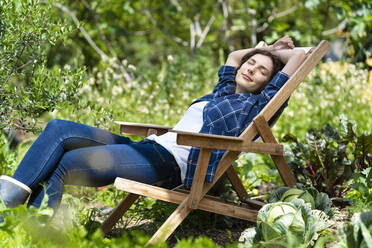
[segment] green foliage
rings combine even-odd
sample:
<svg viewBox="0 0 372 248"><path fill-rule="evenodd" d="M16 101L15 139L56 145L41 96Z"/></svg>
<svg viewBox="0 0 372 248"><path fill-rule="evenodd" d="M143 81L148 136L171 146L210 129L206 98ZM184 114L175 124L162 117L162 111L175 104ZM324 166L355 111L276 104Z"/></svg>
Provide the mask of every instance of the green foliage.
<svg viewBox="0 0 372 248"><path fill-rule="evenodd" d="M88 210L81 204L77 203L69 204L68 209L75 207L79 208L73 222L67 219L66 213L58 213L51 222L50 220L53 215L53 210L47 207L48 198L46 195L40 208L28 207L23 205L16 208L7 209L1 201L0 204L0 216L2 216L2 222L0 222L0 242L3 247L36 247L40 248L45 247L136 247L144 247L150 237L139 231L127 231L119 237L112 237L108 238L103 236L99 228L91 228L92 222L90 218L92 211ZM199 237L195 239L192 238L179 240L175 247L220 247L207 237ZM146 247L168 247L167 243L164 242L157 245L150 245ZM232 244L227 247L236 247ZM64 200L65 204L69 201Z"/></svg>
<svg viewBox="0 0 372 248"><path fill-rule="evenodd" d="M274 127L275 132L281 135L287 133L291 133L298 137L304 137L307 130L314 128L323 128L327 123L335 127L340 126L340 115L343 114L348 119L357 121L359 130L372 130L372 124L370 116L372 101L372 89L368 85L368 71L357 65L339 62L327 62L316 67L301 84L292 95L288 105L283 114Z"/></svg>
<svg viewBox="0 0 372 248"><path fill-rule="evenodd" d="M18 128L22 128L28 130L34 130L36 118L46 111L51 111L59 107L67 102L77 102L76 90L81 86L83 75L83 69L70 69L68 66L62 69L57 66L50 68L46 68L46 56L48 46L53 45L59 39L65 38L67 33L73 29L61 21L57 16L50 4L43 4L38 1L31 0L25 1L10 1L6 0L0 2L0 62L1 66L0 71L0 128L15 124Z"/></svg>
<svg viewBox="0 0 372 248"><path fill-rule="evenodd" d="M284 202L289 202L294 199L303 199L306 203L310 203L312 209L316 208L315 207L315 201L313 197L308 191L304 190L296 189L297 188L293 188L288 190L282 195L282 196L280 200Z"/></svg>
<svg viewBox="0 0 372 248"><path fill-rule="evenodd" d="M345 196L354 200L354 202L358 202L357 206L358 205L360 205L361 209L370 208L372 208L372 167L370 167L365 169L359 173L353 175L353 182L348 186L352 189Z"/></svg>
<svg viewBox="0 0 372 248"><path fill-rule="evenodd" d="M244 185L247 190L252 194L257 194L257 187L266 183L274 183L275 185L282 186L283 182L272 160L269 156L261 154L246 153L240 157L237 161L237 166L235 168L241 176Z"/></svg>
<svg viewBox="0 0 372 248"><path fill-rule="evenodd" d="M354 3L350 6L345 3L341 5L345 15L350 24L346 30L350 33L350 37L348 40L349 45L347 50L354 60L359 61L365 61L366 58L370 58L372 55L371 37L366 34L372 29L372 2L365 0Z"/></svg>
<svg viewBox="0 0 372 248"><path fill-rule="evenodd" d="M340 236L340 241L333 246L333 248L347 248L358 247L363 248L372 247L372 211L365 211L367 212L357 213L354 214L350 223L345 223L343 230L341 230L339 234Z"/></svg>
<svg viewBox="0 0 372 248"><path fill-rule="evenodd" d="M145 68L139 68L125 61L120 62L120 67L116 68L104 62L97 67L93 68L93 73L79 92L80 102L78 106L70 105L66 108L49 114L48 119L56 118L67 119L72 119L76 121L97 126L114 131L117 127L112 120L116 120L167 125L174 125L182 115L185 109L193 100L209 92L217 81L217 69L210 60L210 51L206 50L201 53L192 57L186 54L180 52L176 54L170 55L163 59L161 65L154 65L150 71ZM122 72L121 68L126 71L132 76L128 79ZM198 66L201 64L205 65L202 67Z"/></svg>
<svg viewBox="0 0 372 248"><path fill-rule="evenodd" d="M190 247L201 248L205 248L203 247L210 248L221 247L217 245L214 242L209 239L205 237L200 237L195 240L191 239L193 238L186 239L179 241L175 247L176 248Z"/></svg>
<svg viewBox="0 0 372 248"><path fill-rule="evenodd" d="M0 175L9 175L14 169L15 165L17 161L17 154L11 151L9 147L9 141L7 135L0 133Z"/></svg>
<svg viewBox="0 0 372 248"><path fill-rule="evenodd" d="M300 142L295 136L289 134L284 137L284 141L291 141L291 155L292 159L291 164L298 181L306 185L312 186L321 192L325 192L331 197L341 197L348 186L348 183L355 173L359 173L364 169L372 166L372 134L364 133L361 135L357 135L351 122L344 120L342 129L339 131L335 128L327 124L323 129L312 129L307 132L305 143Z"/></svg>
<svg viewBox="0 0 372 248"><path fill-rule="evenodd" d="M371 28L371 3L367 0L352 2L345 0L309 0L305 1L287 0L283 1L271 0L240 1L236 0L224 1L166 1L156 2L148 0L139 0L127 2L115 0L81 2L77 1L66 0L58 2L65 7L73 11L87 33L101 50L110 56L116 57L120 60L127 59L138 67L151 69L153 64L160 64L163 56L179 52L198 53L199 49L205 47L212 48L216 53L212 56L216 62L218 58L218 52L222 49L227 53L237 49L251 47L261 40L271 42L284 34L288 34L296 39L296 45L305 46L311 46L323 39L331 40L342 39L347 47L347 55L354 61L364 62L366 57L371 53L370 38L366 35ZM53 64L62 64L78 56L82 63L91 69L100 63L100 56L86 40L82 39L82 35L77 31L69 36L68 47L57 44L56 48L51 51L49 58ZM71 19L71 15L65 15L65 19ZM207 36L203 38L203 30ZM211 28L206 28L209 22Z"/></svg>

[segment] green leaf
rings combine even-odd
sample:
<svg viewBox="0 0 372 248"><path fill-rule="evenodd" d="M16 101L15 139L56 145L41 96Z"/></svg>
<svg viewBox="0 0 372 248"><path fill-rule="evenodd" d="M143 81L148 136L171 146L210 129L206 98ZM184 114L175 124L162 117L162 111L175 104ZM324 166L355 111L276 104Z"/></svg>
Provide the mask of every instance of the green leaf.
<svg viewBox="0 0 372 248"><path fill-rule="evenodd" d="M264 222L264 223L261 224L259 228L261 229L261 231L263 238L264 241L269 241L273 239L282 235L283 233L282 234L279 230L284 227L281 226L277 228L279 229L271 227L273 226L270 226L274 224L268 224Z"/></svg>
<svg viewBox="0 0 372 248"><path fill-rule="evenodd" d="M270 202L268 203L272 203L280 201L280 198L281 200L283 194L288 190L292 188L289 187L281 187L277 189L276 189L274 193L270 195L270 197L268 201Z"/></svg>
<svg viewBox="0 0 372 248"><path fill-rule="evenodd" d="M372 236L370 232L367 228L366 225L362 222L360 222L361 228L361 232L363 236L364 240L367 245L367 247L372 247Z"/></svg>

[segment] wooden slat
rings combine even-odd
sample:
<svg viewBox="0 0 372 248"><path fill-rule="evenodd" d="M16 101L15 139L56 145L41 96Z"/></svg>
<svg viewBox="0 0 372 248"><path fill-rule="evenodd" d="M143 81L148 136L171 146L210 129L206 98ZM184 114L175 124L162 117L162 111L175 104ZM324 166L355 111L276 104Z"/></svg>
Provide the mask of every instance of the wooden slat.
<svg viewBox="0 0 372 248"><path fill-rule="evenodd" d="M137 199L138 199L139 195L131 193L129 193L120 203L113 211L110 215L103 223L101 227L102 232L105 234L110 230L124 214Z"/></svg>
<svg viewBox="0 0 372 248"><path fill-rule="evenodd" d="M178 190L170 190L126 179L122 178L116 178L115 183L115 187L118 189L133 193L173 203L180 204L190 195ZM256 219L257 211L245 208L232 203L227 203L217 199L216 197L209 196L205 196L199 203L197 209L242 219L254 222Z"/></svg>
<svg viewBox="0 0 372 248"><path fill-rule="evenodd" d="M114 185L117 189L132 193L154 198L157 199L168 202L179 204L184 200L187 195L183 193L162 188L155 186L150 185L127 179L121 178L120 179L119 177L115 179Z"/></svg>
<svg viewBox="0 0 372 248"><path fill-rule="evenodd" d="M205 148L218 149L234 151L245 152L250 152L268 154L279 155L283 155L283 146L278 144L273 144L254 142L245 142L240 138L228 136L216 135L204 135L202 136L198 133L186 132L174 131L177 132L177 144Z"/></svg>
<svg viewBox="0 0 372 248"><path fill-rule="evenodd" d="M152 128L148 128L147 131L146 137L147 136L149 136L153 134L157 135L161 135L160 132L162 132L157 129Z"/></svg>
<svg viewBox="0 0 372 248"><path fill-rule="evenodd" d="M235 141L240 142L238 141L243 141L244 139L240 137L231 136L227 136L210 134L200 133L184 131L177 130L171 129L173 130L169 130L169 132L174 132L178 134L186 137L189 136L194 138L198 138L201 140L205 140L210 139L214 141L216 140L227 141Z"/></svg>
<svg viewBox="0 0 372 248"><path fill-rule="evenodd" d="M205 195L203 199L207 199L220 202L227 204L245 208L252 208L258 210L266 204L264 202L250 199L249 198L241 199L241 203L237 204L231 201L225 200L223 200L219 197L207 195ZM181 189L174 189L174 191L183 193L187 195L189 194L189 190ZM205 210L208 211L210 210Z"/></svg>
<svg viewBox="0 0 372 248"><path fill-rule="evenodd" d="M133 123L129 122L125 122L115 121L115 123L120 125L120 133L124 135L125 135L148 136L152 134L162 135L163 134L168 132L173 127L167 126L155 125L151 124Z"/></svg>
<svg viewBox="0 0 372 248"><path fill-rule="evenodd" d="M205 148L201 148L199 153L198 162L193 179L193 181L191 187L189 200L187 203L187 207L191 208L192 209L196 209L199 202L202 197L201 192L202 194L202 186L204 183L207 170L212 150L212 149Z"/></svg>
<svg viewBox="0 0 372 248"><path fill-rule="evenodd" d="M272 158L284 182L287 186L293 186L296 184L296 180L294 176L294 175L290 169L283 156L281 156L271 155ZM262 115L258 115L253 121L258 131L264 142L274 143L278 143L277 142L271 131L269 126L267 122L263 116Z"/></svg>
<svg viewBox="0 0 372 248"><path fill-rule="evenodd" d="M251 199L246 199L243 201L242 202L246 204L250 207L257 210L261 209L265 204L264 202L259 201Z"/></svg>
<svg viewBox="0 0 372 248"><path fill-rule="evenodd" d="M139 123L129 122L115 121L115 123L121 125L126 126L143 127L158 129L171 129L174 127L169 126L159 125L149 124Z"/></svg>

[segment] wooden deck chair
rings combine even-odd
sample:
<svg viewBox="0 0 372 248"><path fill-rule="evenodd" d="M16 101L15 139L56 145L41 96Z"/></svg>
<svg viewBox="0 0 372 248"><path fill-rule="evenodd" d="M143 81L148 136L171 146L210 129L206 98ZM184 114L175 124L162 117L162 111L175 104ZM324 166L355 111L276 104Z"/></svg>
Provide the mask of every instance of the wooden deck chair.
<svg viewBox="0 0 372 248"><path fill-rule="evenodd" d="M178 204L176 209L152 237L148 242L152 244L165 241L174 231L192 210L199 209L254 222L256 221L258 210L264 203L248 199L247 192L232 165L241 152L249 152L270 154L285 184L289 186L295 185L296 180L283 156L283 146L278 144L270 129L268 122L308 74L317 64L330 48L328 41L321 41L280 90L271 100L239 137L235 137L176 131L169 127L153 125L132 123L118 122L121 126L121 133L125 134L146 136L155 133L159 135L171 131L177 133L177 143L181 145L193 146L201 148L193 181L190 191L182 190L170 190L159 187L117 177L114 184L117 189L130 192L114 210L101 227L103 232L107 233L131 206L140 195ZM225 172L241 201L249 204L236 204L223 201L216 197L205 195ZM204 181L212 149L222 149L227 150L219 163L212 184ZM254 137L259 135L264 142L253 142Z"/></svg>

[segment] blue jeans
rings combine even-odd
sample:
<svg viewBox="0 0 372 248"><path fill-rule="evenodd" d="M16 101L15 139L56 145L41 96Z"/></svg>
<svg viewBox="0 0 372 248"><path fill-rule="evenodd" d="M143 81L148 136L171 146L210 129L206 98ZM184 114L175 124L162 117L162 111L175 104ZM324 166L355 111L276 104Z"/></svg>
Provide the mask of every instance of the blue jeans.
<svg viewBox="0 0 372 248"><path fill-rule="evenodd" d="M30 187L33 191L27 204L39 207L44 196L44 187L49 198L48 205L55 209L59 206L65 184L97 187L112 184L117 176L149 184L156 184L166 188L172 188L181 184L180 169L172 154L156 142L145 139L139 142L133 142L128 138L86 125L64 120L52 120L47 125L45 129L32 145L15 171L13 178Z"/></svg>

